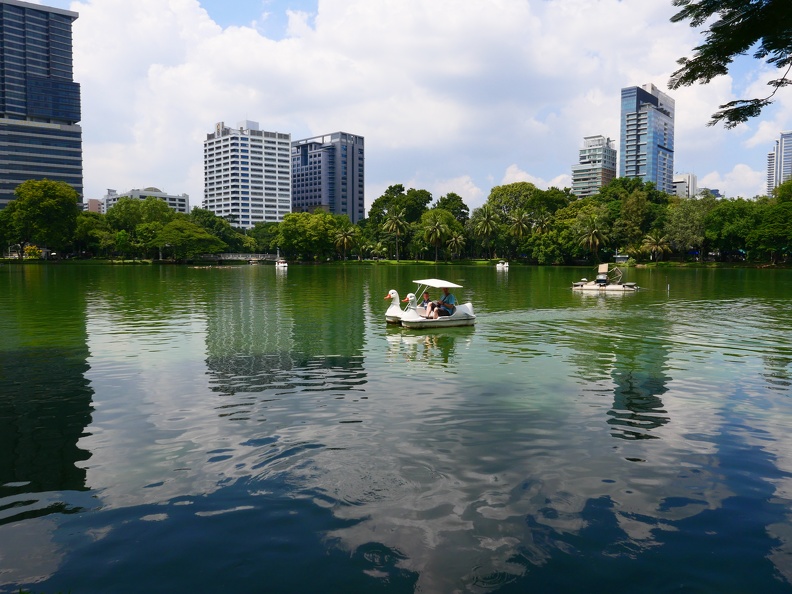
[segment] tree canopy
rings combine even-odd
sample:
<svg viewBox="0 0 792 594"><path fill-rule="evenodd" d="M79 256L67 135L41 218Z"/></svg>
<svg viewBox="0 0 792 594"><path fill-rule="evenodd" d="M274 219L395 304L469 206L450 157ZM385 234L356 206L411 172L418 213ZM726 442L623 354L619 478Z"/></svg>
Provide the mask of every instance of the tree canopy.
<svg viewBox="0 0 792 594"><path fill-rule="evenodd" d="M792 9L788 0L673 0L673 5L683 8L671 18L672 23L689 20L691 27L700 27L707 22L711 23L705 33L705 42L694 49L692 58L684 57L677 61L682 66L671 75L669 87L673 89L698 83L707 84L714 78L728 73L730 65L737 56L744 55L753 48L753 58L762 61L779 70L780 77L768 81L771 91L768 96L761 98L740 99L721 105L708 124L713 125L722 121L727 129L760 114L763 108L771 104L772 99L779 89L792 84L789 76L792 65Z"/></svg>
<svg viewBox="0 0 792 594"><path fill-rule="evenodd" d="M72 241L75 232L79 208L77 204L79 195L72 187L63 182L42 179L25 181L15 189L16 198L10 202L2 212L4 234L7 241L19 244L19 257L21 258L26 245L35 243L41 246L60 249Z"/></svg>

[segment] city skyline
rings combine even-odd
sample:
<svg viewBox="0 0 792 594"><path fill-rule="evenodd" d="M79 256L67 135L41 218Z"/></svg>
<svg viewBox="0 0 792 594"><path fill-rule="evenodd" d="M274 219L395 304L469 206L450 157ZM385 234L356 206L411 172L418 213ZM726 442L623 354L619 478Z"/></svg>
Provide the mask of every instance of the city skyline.
<svg viewBox="0 0 792 594"><path fill-rule="evenodd" d="M676 11L670 0L622 3L615 0L563 2L511 1L460 6L447 0L428 4L411 0L395 5L361 1L239 1L228 7L215 0L183 3L52 0L44 4L75 10L81 15L74 25L75 77L82 85L86 198L100 198L107 187L156 187L173 194L187 193L194 207L203 197L202 142L207 121L254 119L265 129L289 130L293 138L306 138L336 130L349 130L366 138L366 209L392 183L429 190L435 199L454 191L472 208L482 205L493 186L527 180L541 187L571 187L571 165L576 162L582 137L601 134L618 140L620 89L652 81L662 92L677 61L701 41L700 31L668 21ZM727 197L765 194L767 154L780 131L792 129L792 91L783 88L763 115L731 130L706 125L718 105L736 98L761 95L765 91L762 64L749 58L737 60L732 76L671 93L677 104L674 170L695 173L701 186L720 188Z"/></svg>

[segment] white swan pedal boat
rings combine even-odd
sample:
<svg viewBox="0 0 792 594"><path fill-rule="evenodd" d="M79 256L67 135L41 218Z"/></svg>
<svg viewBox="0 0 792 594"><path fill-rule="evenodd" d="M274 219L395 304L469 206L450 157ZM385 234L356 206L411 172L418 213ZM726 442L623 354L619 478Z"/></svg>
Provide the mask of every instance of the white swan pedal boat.
<svg viewBox="0 0 792 594"><path fill-rule="evenodd" d="M416 295L420 295L429 288L439 289L446 288L462 288L462 286L445 280L432 278L412 281L419 287L414 293L410 293L401 301L408 304L402 310L399 306L399 295L395 290L391 289L384 299L391 299L392 301L386 312L386 322L394 324L400 324L404 327L413 329L426 328L440 328L462 326L471 326L475 324L476 317L474 313L472 303L468 302L463 304L458 303L450 316L441 316L435 319L423 317L426 313L424 308L417 305Z"/></svg>

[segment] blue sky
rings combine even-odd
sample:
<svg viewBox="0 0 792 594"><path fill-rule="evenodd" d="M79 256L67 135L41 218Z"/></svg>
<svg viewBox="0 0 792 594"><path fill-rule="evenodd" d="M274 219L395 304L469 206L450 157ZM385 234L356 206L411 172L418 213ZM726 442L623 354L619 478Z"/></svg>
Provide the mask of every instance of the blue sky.
<svg viewBox="0 0 792 594"><path fill-rule="evenodd" d="M760 117L731 131L705 125L720 103L766 93L764 66L747 58L729 75L706 85L669 92L665 85L678 60L700 41L701 35L686 24L670 24L672 0L479 0L470 3L457 0L159 0L51 0L46 4L79 12L74 28L75 80L81 84L84 139L86 198L101 198L108 188L124 191L153 185L172 194L189 193L191 205L200 205L203 189L202 141L218 122L258 121L262 129L291 133L293 140L341 130L366 137L366 200L368 205L393 183L428 190L436 197L456 191L472 209L483 204L493 186L527 180L540 187L567 186L584 137L599 134L618 140L620 88L652 82L676 99L675 171L697 174L699 185L718 188L728 196L752 197L764 192L766 156L781 131L792 129L792 88L779 93L777 103Z"/></svg>

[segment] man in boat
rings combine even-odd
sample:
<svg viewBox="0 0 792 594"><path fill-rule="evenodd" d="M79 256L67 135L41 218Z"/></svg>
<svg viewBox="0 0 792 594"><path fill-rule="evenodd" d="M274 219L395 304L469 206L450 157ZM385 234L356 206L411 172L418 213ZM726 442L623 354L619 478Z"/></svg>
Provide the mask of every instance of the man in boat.
<svg viewBox="0 0 792 594"><path fill-rule="evenodd" d="M449 292L448 286L442 288L443 295L440 300L437 301L431 311L431 316L435 319L441 316L448 316L452 315L456 307L457 302L455 296ZM427 312L427 317L429 317L429 312Z"/></svg>

